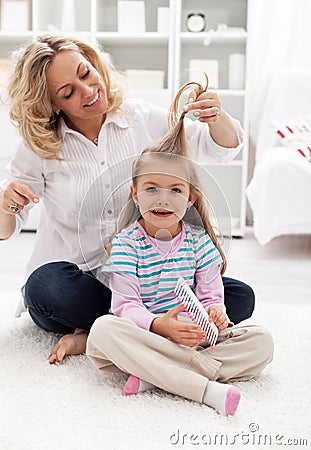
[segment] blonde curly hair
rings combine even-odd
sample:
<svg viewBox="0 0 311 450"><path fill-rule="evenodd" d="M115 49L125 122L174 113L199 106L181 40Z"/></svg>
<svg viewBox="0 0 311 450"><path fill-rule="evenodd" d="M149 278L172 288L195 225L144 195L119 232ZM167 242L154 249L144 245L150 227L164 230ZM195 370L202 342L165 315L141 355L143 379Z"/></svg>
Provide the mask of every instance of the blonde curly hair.
<svg viewBox="0 0 311 450"><path fill-rule="evenodd" d="M8 93L10 105L10 116L11 120L28 146L42 158L61 160L60 153L62 146L62 139L58 132L60 117L53 111L46 79L46 70L58 53L62 51L69 50L82 54L99 73L106 87L108 103L108 112L115 112L120 106L123 100L123 84L119 75L112 66L99 48L78 38L74 37L55 35L42 35L37 37L35 41L14 52L12 56L15 64L8 87Z"/></svg>

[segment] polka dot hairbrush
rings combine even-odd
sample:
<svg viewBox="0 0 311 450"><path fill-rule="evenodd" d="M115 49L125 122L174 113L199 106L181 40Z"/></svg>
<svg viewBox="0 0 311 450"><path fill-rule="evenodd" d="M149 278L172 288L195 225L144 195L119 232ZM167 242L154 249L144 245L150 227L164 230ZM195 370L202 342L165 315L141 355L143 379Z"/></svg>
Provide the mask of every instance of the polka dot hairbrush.
<svg viewBox="0 0 311 450"><path fill-rule="evenodd" d="M185 280L183 278L179 278L174 291L177 296L179 301L183 304L189 316L194 322L200 326L202 330L206 333L206 339L211 347L214 347L217 341L218 335L219 334L217 326L212 322L209 321L209 316L207 312L204 308L201 303Z"/></svg>

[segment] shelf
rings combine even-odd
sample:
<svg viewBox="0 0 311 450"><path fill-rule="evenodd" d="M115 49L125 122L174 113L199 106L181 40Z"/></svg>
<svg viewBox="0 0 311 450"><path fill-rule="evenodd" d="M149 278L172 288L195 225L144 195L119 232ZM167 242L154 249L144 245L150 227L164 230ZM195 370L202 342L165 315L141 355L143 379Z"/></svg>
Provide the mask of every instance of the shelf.
<svg viewBox="0 0 311 450"><path fill-rule="evenodd" d="M0 31L0 42L8 44L18 42L24 42L32 40L35 36L39 35L48 34L52 34L58 32L62 34L67 34L66 32L62 32L58 30L51 32L47 30L38 30L36 31L29 31L17 33L9 32L4 32ZM75 36L84 38L88 39L92 39L93 35L91 31L77 31L75 32L68 32L71 36Z"/></svg>
<svg viewBox="0 0 311 450"><path fill-rule="evenodd" d="M231 162L226 164L226 165L230 167L230 166L233 167L231 166L238 167L242 167L243 165L243 161L241 160L236 159L232 161Z"/></svg>
<svg viewBox="0 0 311 450"><path fill-rule="evenodd" d="M113 43L125 45L140 44L138 45L151 44L163 44L161 43L168 44L168 35L160 34L156 32L148 32L141 34L121 34L117 32L96 32L96 38L104 41L108 43Z"/></svg>
<svg viewBox="0 0 311 450"><path fill-rule="evenodd" d="M243 162L242 160L234 159L234 160L228 163L212 164L207 164L209 165L204 164L201 166L206 167L207 171L210 168L216 167L217 168L222 167L226 169L226 168L233 167L241 167L243 166Z"/></svg>
<svg viewBox="0 0 311 450"><path fill-rule="evenodd" d="M247 32L242 32L237 34L235 33L229 34L228 32L227 34L210 31L211 32L200 32L196 33L186 32L181 32L179 35L181 42L184 43L202 42L203 45L207 46L211 44L222 44L226 45L231 44L245 44L247 37Z"/></svg>
<svg viewBox="0 0 311 450"><path fill-rule="evenodd" d="M73 37L79 37L83 39L90 40L92 40L93 36L93 33L90 31L73 31L69 32L63 31L58 30L50 32L46 30L39 30L33 33L35 36L38 35L49 34L53 34L57 33L67 35L67 34Z"/></svg>
<svg viewBox="0 0 311 450"><path fill-rule="evenodd" d="M191 59L218 61L218 88L212 89L219 95L223 109L240 121L246 131L248 126L246 103L248 92L244 89L228 89L229 86L247 86L246 72L244 72L245 83L236 84L229 82L229 56L235 53L247 54L248 0L156 0L145 3L145 17L146 33L137 33L135 27L133 33L118 33L118 4L116 0L75 0L75 29L80 31L68 33L96 43L110 55L113 64L121 73L129 69L144 70L160 70L164 72L163 89L127 89L126 97L139 98L168 110L174 96L182 84L196 77L189 71ZM226 198L232 218L230 229L232 236L243 236L244 232L246 203L245 194L247 167L248 142L235 160L227 164L213 164L208 166L208 172L215 181L205 187L217 209ZM29 22L32 29L28 31L14 32L0 31L0 58L6 58L20 45L35 39L36 35L48 33L48 29L66 28L62 19L63 0L31 0L31 16ZM9 121L6 113L6 123L2 117L4 141L1 152L2 159L6 159L13 153L19 138ZM195 33L186 31L187 16L194 11L202 11L206 14L208 31ZM157 13L158 7L168 6L171 21L169 30L164 33L158 33ZM218 211L218 216L229 216L224 204L224 211ZM203 62L199 70L204 70L205 66ZM206 69L211 79L213 73ZM142 86L138 82L131 86Z"/></svg>
<svg viewBox="0 0 311 450"><path fill-rule="evenodd" d="M243 89L239 90L241 89L232 90L234 89L215 89L215 90L219 96L226 97L244 97L245 95L245 90Z"/></svg>
<svg viewBox="0 0 311 450"><path fill-rule="evenodd" d="M233 229L235 229L239 227L240 225L240 218L238 217L231 217L231 224Z"/></svg>
<svg viewBox="0 0 311 450"><path fill-rule="evenodd" d="M30 40L33 36L33 31L15 32L8 32L0 31L0 41L15 42L21 41L25 41Z"/></svg>
<svg viewBox="0 0 311 450"><path fill-rule="evenodd" d="M215 229L216 235L221 238L220 240L221 242L223 238L227 239L233 237L242 237L244 234L244 229L242 232L240 225L241 222L239 217L229 217L220 216L215 219L212 215L211 220L212 224ZM220 229L221 235L219 232Z"/></svg>
<svg viewBox="0 0 311 450"><path fill-rule="evenodd" d="M167 109L169 108L172 100L170 90L166 89L160 89L162 90L154 89L129 89L127 92L127 97L134 98L139 98L151 103Z"/></svg>

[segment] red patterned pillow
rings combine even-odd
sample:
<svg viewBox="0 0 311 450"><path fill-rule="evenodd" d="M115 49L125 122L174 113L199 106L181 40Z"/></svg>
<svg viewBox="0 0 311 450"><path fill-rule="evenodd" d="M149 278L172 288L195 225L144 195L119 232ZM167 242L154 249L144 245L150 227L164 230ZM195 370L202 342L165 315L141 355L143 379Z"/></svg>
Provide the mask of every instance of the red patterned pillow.
<svg viewBox="0 0 311 450"><path fill-rule="evenodd" d="M305 119L298 122L289 121L276 126L275 131L282 145L293 150L298 152L309 161L311 162L311 121L310 117Z"/></svg>

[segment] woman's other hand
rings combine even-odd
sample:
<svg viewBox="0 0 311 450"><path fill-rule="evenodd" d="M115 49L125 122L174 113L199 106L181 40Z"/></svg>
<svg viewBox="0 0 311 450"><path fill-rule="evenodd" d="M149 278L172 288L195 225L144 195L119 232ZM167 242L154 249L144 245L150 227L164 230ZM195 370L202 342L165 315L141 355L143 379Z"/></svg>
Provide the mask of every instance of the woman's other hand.
<svg viewBox="0 0 311 450"><path fill-rule="evenodd" d="M221 100L216 92L212 91L207 91L197 96L197 91L193 90L189 95L188 99L188 103L183 107L183 111L186 112L192 111L194 116L195 117L202 122L211 123L216 122L220 119L222 112Z"/></svg>
<svg viewBox="0 0 311 450"><path fill-rule="evenodd" d="M183 106L183 111L186 112L192 111L194 116L201 122L208 124L212 139L220 146L227 148L235 148L239 145L239 141L236 130L232 122L230 117L222 107L220 98L216 92L208 90L199 95L197 91L193 90L189 95L187 104Z"/></svg>
<svg viewBox="0 0 311 450"><path fill-rule="evenodd" d="M14 215L20 212L31 201L35 203L39 203L39 198L33 193L27 185L20 183L16 181L12 181L6 188L3 192L0 205L3 212L9 214Z"/></svg>

